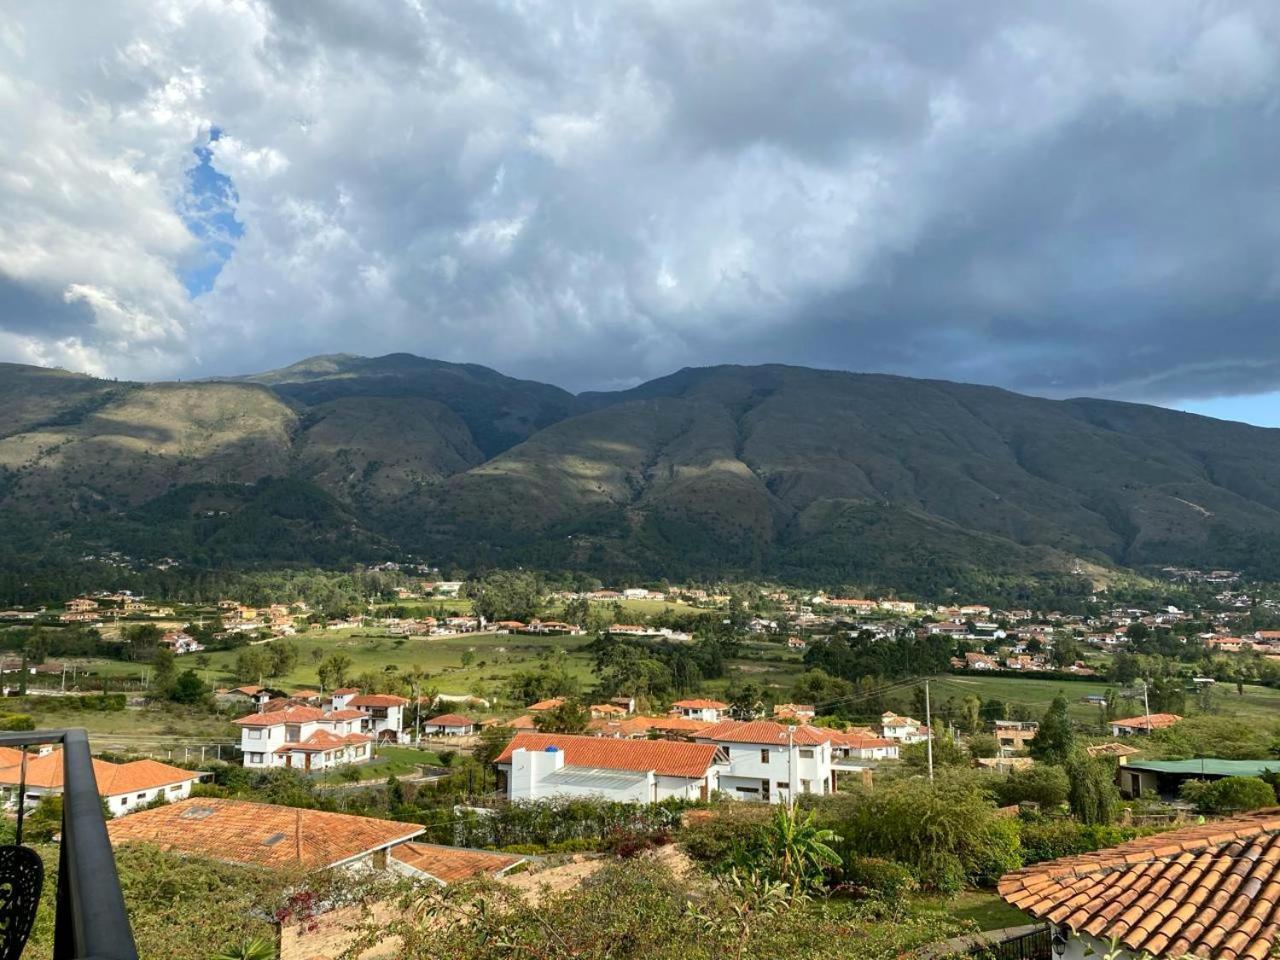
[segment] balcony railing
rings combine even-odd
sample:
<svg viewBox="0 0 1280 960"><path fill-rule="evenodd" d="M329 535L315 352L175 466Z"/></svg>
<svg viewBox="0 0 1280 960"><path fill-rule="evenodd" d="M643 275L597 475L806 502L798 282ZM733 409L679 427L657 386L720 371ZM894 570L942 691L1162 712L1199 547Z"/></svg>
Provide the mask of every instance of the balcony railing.
<svg viewBox="0 0 1280 960"><path fill-rule="evenodd" d="M92 764L87 735L83 729L0 733L0 746L16 748L39 745L61 745L63 761L63 805L52 960L137 960L138 954L123 899ZM17 810L18 821L16 842L21 845L26 799L25 776L19 787Z"/></svg>

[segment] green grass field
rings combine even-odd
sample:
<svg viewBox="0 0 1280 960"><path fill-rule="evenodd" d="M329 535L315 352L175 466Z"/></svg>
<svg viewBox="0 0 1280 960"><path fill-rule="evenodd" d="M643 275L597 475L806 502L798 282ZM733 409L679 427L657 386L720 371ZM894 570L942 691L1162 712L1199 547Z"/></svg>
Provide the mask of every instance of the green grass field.
<svg viewBox="0 0 1280 960"><path fill-rule="evenodd" d="M415 776L421 773L423 766L440 766L440 755L433 751L416 749L412 747L381 746L376 749L376 757L366 764L350 768L359 774L359 781L366 781L384 780L392 776L403 778ZM347 782L344 777L335 771L331 771L315 778L320 783L338 783Z"/></svg>
<svg viewBox="0 0 1280 960"><path fill-rule="evenodd" d="M1028 915L1008 904L993 891L979 890L967 890L951 897L935 896L920 896L912 899L912 905L923 909L940 911L958 919L975 923L979 931L987 931L1022 925L1032 922Z"/></svg>

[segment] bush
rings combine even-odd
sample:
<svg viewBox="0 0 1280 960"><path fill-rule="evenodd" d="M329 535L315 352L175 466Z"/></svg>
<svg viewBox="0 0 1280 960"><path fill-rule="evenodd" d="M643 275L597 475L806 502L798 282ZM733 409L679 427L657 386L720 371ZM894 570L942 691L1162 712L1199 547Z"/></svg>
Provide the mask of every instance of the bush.
<svg viewBox="0 0 1280 960"><path fill-rule="evenodd" d="M769 809L761 805L732 803L728 805L687 817L678 837L687 853L696 860L706 864L726 863L733 855L735 850L745 847L759 835L769 815Z"/></svg>
<svg viewBox="0 0 1280 960"><path fill-rule="evenodd" d="M1201 813L1223 814L1247 811L1275 805L1277 801L1276 791L1271 785L1259 778L1234 776L1211 782L1192 780L1184 783L1180 792L1181 798L1194 804Z"/></svg>
<svg viewBox="0 0 1280 960"><path fill-rule="evenodd" d="M654 831L640 831L625 829L615 829L606 834L601 845L602 850L624 859L630 858L649 850L670 844L673 839L671 832L665 829Z"/></svg>
<svg viewBox="0 0 1280 960"><path fill-rule="evenodd" d="M0 715L0 730L9 731L29 731L35 729L35 723L33 719L30 715L13 713L9 714Z"/></svg>
<svg viewBox="0 0 1280 960"><path fill-rule="evenodd" d="M873 857L854 857L844 864L839 874L842 885L859 896L876 898L892 902L915 890L918 885L910 870L901 863Z"/></svg>
<svg viewBox="0 0 1280 960"><path fill-rule="evenodd" d="M1026 768L1013 770L995 785L995 794L1001 806L1010 806L1028 802L1035 802L1045 809L1061 806L1068 798L1070 783L1066 771L1060 766L1044 764L1036 764Z"/></svg>
<svg viewBox="0 0 1280 960"><path fill-rule="evenodd" d="M1083 854L1119 844L1151 832L1143 830L1105 825L1087 825L1065 818L1036 818L1018 822L1023 862L1028 865L1067 856Z"/></svg>
<svg viewBox="0 0 1280 960"><path fill-rule="evenodd" d="M943 777L933 785L919 779L902 780L872 789L857 788L819 801L815 805L822 825L832 828L845 839L835 845L844 862L867 856L898 861L908 866L924 888L945 892L958 890L967 882L986 884L1021 865L1018 826L1014 819L1000 816L972 777Z"/></svg>

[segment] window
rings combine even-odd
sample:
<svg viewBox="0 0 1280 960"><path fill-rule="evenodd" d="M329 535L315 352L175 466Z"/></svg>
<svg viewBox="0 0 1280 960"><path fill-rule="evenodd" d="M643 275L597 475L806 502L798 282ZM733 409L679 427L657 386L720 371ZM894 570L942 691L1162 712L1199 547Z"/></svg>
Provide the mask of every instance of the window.
<svg viewBox="0 0 1280 960"><path fill-rule="evenodd" d="M764 764L768 764L770 759L770 750L766 748L760 750L760 762Z"/></svg>
<svg viewBox="0 0 1280 960"><path fill-rule="evenodd" d="M251 728L246 731L248 739L261 739L262 735L261 729Z"/></svg>
<svg viewBox="0 0 1280 960"><path fill-rule="evenodd" d="M802 779L800 782L801 789L803 793L811 793L811 781L807 779Z"/></svg>
<svg viewBox="0 0 1280 960"><path fill-rule="evenodd" d="M259 752L257 753L251 753L248 755L251 763L261 764L263 761L264 754Z"/></svg>
<svg viewBox="0 0 1280 960"><path fill-rule="evenodd" d="M141 800L145 800L146 796L146 794L144 793L140 793L136 795L136 799Z"/></svg>
<svg viewBox="0 0 1280 960"><path fill-rule="evenodd" d="M776 781L776 787L780 790L787 790L789 787L787 781Z"/></svg>
<svg viewBox="0 0 1280 960"><path fill-rule="evenodd" d="M120 805L127 808L129 801L128 797L122 797L120 800Z"/></svg>
<svg viewBox="0 0 1280 960"><path fill-rule="evenodd" d="M736 787L737 792L742 793L755 795L759 795L759 790L756 788L745 786Z"/></svg>
<svg viewBox="0 0 1280 960"><path fill-rule="evenodd" d="M810 748L803 748L805 749L800 749L799 754L800 759L814 759L814 750Z"/></svg>
<svg viewBox="0 0 1280 960"><path fill-rule="evenodd" d="M175 784L168 787L168 792L173 793L179 792L183 786L180 784Z"/></svg>

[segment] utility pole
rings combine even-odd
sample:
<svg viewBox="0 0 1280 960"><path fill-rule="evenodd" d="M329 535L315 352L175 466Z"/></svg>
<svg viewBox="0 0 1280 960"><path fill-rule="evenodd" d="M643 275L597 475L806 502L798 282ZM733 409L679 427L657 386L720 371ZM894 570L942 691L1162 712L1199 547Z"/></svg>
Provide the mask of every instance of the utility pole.
<svg viewBox="0 0 1280 960"><path fill-rule="evenodd" d="M797 783L794 774L794 736L797 728L793 725L788 725L786 733L788 748L788 771L787 808L789 812L794 810L795 796Z"/></svg>
<svg viewBox="0 0 1280 960"><path fill-rule="evenodd" d="M933 728L931 718L931 709L929 679L925 678L925 685L926 716L927 738L927 752L928 774L929 781L932 783L934 779L933 756L932 744L933 738Z"/></svg>
<svg viewBox="0 0 1280 960"><path fill-rule="evenodd" d="M1144 678L1143 683L1144 705L1144 710L1146 722L1146 733L1151 734L1151 718L1148 692L1149 686L1148 681Z"/></svg>

